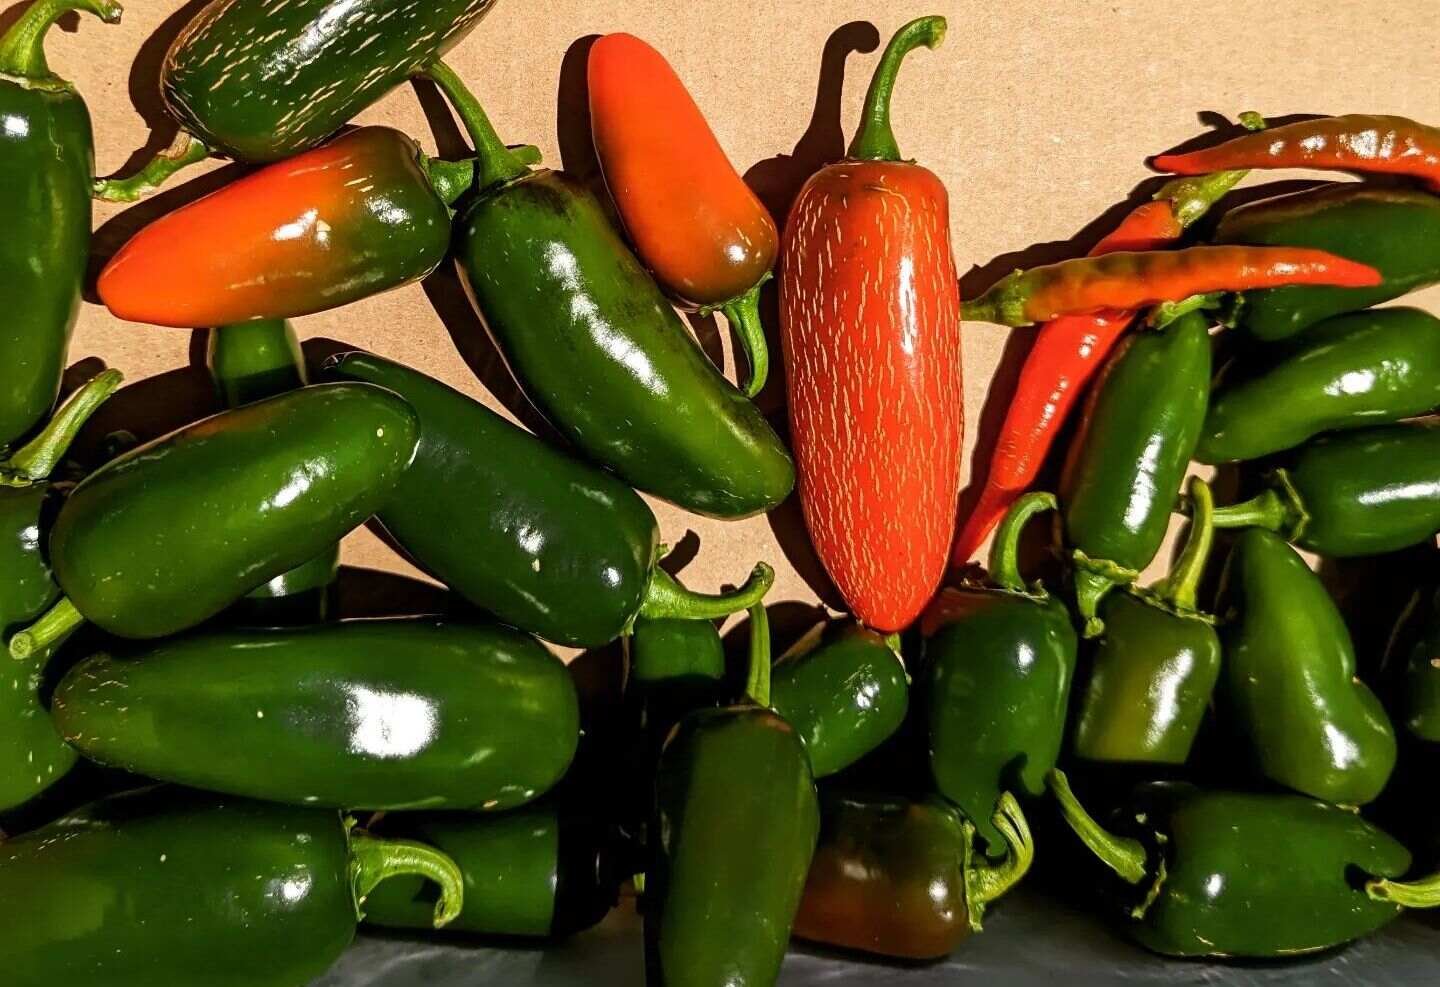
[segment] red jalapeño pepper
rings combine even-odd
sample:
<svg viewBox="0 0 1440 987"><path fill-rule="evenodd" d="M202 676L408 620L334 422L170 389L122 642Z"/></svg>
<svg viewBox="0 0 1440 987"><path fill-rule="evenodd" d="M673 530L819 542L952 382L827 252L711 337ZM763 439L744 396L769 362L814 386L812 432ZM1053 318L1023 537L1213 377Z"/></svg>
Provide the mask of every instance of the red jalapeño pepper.
<svg viewBox="0 0 1440 987"><path fill-rule="evenodd" d="M637 253L669 295L703 314L721 310L747 351L751 371L745 393L752 398L763 388L768 372L767 345L759 311L760 289L772 278L779 238L773 218L734 168L681 80L659 51L632 35L620 33L601 37L591 49L588 64L589 103L595 147L609 189Z"/></svg>
<svg viewBox="0 0 1440 987"><path fill-rule="evenodd" d="M784 237L780 297L791 433L798 466L800 498L809 532L824 565L857 618L874 629L889 633L904 628L922 611L943 575L954 529L963 428L958 285L949 237L948 196L934 173L901 157L890 127L889 100L904 55L922 45L933 48L944 38L945 19L931 16L905 25L889 44L868 93L863 120L846 160L822 169L804 186L788 218Z"/></svg>

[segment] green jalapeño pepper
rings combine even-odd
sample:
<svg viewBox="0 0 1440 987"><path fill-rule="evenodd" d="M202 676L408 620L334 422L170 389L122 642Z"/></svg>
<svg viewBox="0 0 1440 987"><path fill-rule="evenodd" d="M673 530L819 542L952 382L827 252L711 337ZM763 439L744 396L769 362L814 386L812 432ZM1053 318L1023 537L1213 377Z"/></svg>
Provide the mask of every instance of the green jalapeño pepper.
<svg viewBox="0 0 1440 987"><path fill-rule="evenodd" d="M442 808L504 810L533 800L558 783L574 756L580 731L575 686L563 663L529 636L498 626L418 618L355 621L293 629L223 631L168 640L133 658L93 655L70 670L57 686L52 706L55 722L67 741L93 760L146 776L203 789L294 804L366 809Z"/></svg>
<svg viewBox="0 0 1440 987"><path fill-rule="evenodd" d="M336 812L280 806L162 788L130 793L92 803L40 829L0 844L0 893L6 901L22 902L0 927L0 960L8 987L176 987L304 987L324 972L352 942L367 896L392 876L422 875L443 889L431 916L438 927L456 918L464 902L461 876L453 861L432 848L411 842L382 840L356 830Z"/></svg>
<svg viewBox="0 0 1440 987"><path fill-rule="evenodd" d="M85 10L112 24L120 20L122 6L112 0L38 0L27 8L0 40L0 188L5 188L4 235L0 240L0 279L7 303L0 338L0 454L48 415L59 391L72 330L78 313L88 256L92 214L89 189L94 169L92 129L87 107L71 84L51 73L43 50L44 38L56 19L71 10Z"/></svg>
<svg viewBox="0 0 1440 987"><path fill-rule="evenodd" d="M131 451L104 465L73 491L59 515L49 540L50 560L65 597L33 626L10 639L11 655L24 658L87 619L111 634L131 638L159 638L199 624L270 580L316 557L384 505L414 454L419 430L414 412L395 394L367 384L340 383L312 386L216 415Z"/></svg>
<svg viewBox="0 0 1440 987"><path fill-rule="evenodd" d="M410 368L364 353L345 353L326 361L327 376L372 383L399 393L415 409L420 421L420 445L393 498L380 509L379 521L412 558L471 603L508 623L561 645L596 648L624 634L638 618L715 619L746 608L765 595L774 573L759 565L748 583L732 594L708 597L687 590L659 567L659 529L653 513L637 494L617 478L560 452L466 396Z"/></svg>
<svg viewBox="0 0 1440 987"><path fill-rule="evenodd" d="M992 825L1004 832L1012 851L1003 863L993 865L974 855L974 826L938 798L917 802L885 797L856 797L828 794L822 798L820 835L794 926L795 936L823 944L904 960L924 961L945 958L967 936L980 929L985 907L1008 891L1024 876L1034 855L1029 830L1016 800L1007 793L1001 798Z"/></svg>
<svg viewBox="0 0 1440 987"><path fill-rule="evenodd" d="M453 859L464 877L464 908L444 932L475 936L509 936L556 940L597 925L617 902L621 875L617 873L603 827L546 803L492 816L451 813L387 814L374 830L384 836L402 836L431 846ZM365 902L365 922L376 926L430 931L440 887L419 874L399 877L380 885Z"/></svg>
<svg viewBox="0 0 1440 987"><path fill-rule="evenodd" d="M1259 526L1276 532L1300 547L1330 558L1385 554L1430 541L1440 529L1440 421L1430 419L1318 437L1290 455L1288 465L1271 473L1268 487L1251 500L1216 510L1214 523L1220 528Z"/></svg>
<svg viewBox="0 0 1440 987"><path fill-rule="evenodd" d="M42 615L60 597L44 549L44 530L54 503L49 479L79 428L121 382L120 372L109 369L92 380L73 396L36 438L0 464L0 584L0 639L7 636ZM0 812L18 807L62 779L74 764L77 754L60 737L38 695L46 665L54 648L35 653L21 663L0 655L0 742Z"/></svg>
<svg viewBox="0 0 1440 987"><path fill-rule="evenodd" d="M1197 311L1183 315L1163 329L1135 333L1122 342L1093 385L1062 475L1060 493L1066 537L1073 552L1077 604L1089 638L1104 630L1096 611L1102 598L1117 585L1132 583L1158 553L1204 422L1211 377L1211 348L1206 315Z"/></svg>
<svg viewBox="0 0 1440 987"><path fill-rule="evenodd" d="M1410 867L1411 855L1398 841L1356 814L1336 806L1294 795L1207 791L1176 784L1142 785L1115 818L1116 833L1104 829L1086 812L1058 771L1052 784L1065 818L1085 845L1122 880L1114 896L1124 932L1148 949L1172 957L1278 958L1314 952L1350 942L1378 930L1400 914L1401 909L1363 888L1355 877L1394 878Z"/></svg>
<svg viewBox="0 0 1440 987"><path fill-rule="evenodd" d="M308 385L306 363L293 327L286 320L259 320L214 328L209 332L207 364L218 395L226 407L235 408ZM280 575L250 593L242 607L246 615L260 619L310 622L324 618L328 607L329 588L336 578L340 551L336 543L303 565Z"/></svg>
<svg viewBox="0 0 1440 987"><path fill-rule="evenodd" d="M652 987L769 987L777 981L820 828L818 802L805 745L796 731L769 707L769 627L763 604L752 609L750 672L746 701L736 705L695 711L683 719L663 749L656 777L657 809L655 860L645 879L647 982Z"/></svg>
<svg viewBox="0 0 1440 987"><path fill-rule="evenodd" d="M629 250L596 198L571 176L547 170L533 171L501 144L483 110L449 68L438 62L429 70L468 126L479 157L478 193L457 219L457 260L481 319L533 403L577 448L636 487L697 513L729 520L771 510L789 495L796 477L790 456L760 411L714 369L648 272Z"/></svg>
<svg viewBox="0 0 1440 987"><path fill-rule="evenodd" d="M1388 423L1426 413L1440 406L1440 319L1414 308L1389 308L1341 316L1313 326L1280 359L1234 383L1227 383L1213 397L1195 458L1210 464L1255 459L1295 447L1321 432Z"/></svg>
<svg viewBox="0 0 1440 987"><path fill-rule="evenodd" d="M1358 288L1291 286L1248 292L1241 297L1237 325L1262 341L1290 337L1331 316L1357 311L1440 281L1440 197L1416 190L1380 187L1362 183L1343 183L1252 203L1228 212L1215 233L1218 242L1321 249L1377 268L1384 278L1379 286Z"/></svg>
<svg viewBox="0 0 1440 987"><path fill-rule="evenodd" d="M708 705L719 705L725 686L726 664L723 641L715 624L708 620L638 619L627 641L628 660L627 695L639 714L648 747L643 763L653 765L671 729L690 711ZM637 780L649 794L651 778L643 771Z"/></svg>
<svg viewBox="0 0 1440 987"><path fill-rule="evenodd" d="M1357 678L1353 646L1343 618L1322 583L1293 549L1274 533L1252 527L1239 534L1227 566L1225 591L1230 611L1224 636L1228 710L1232 725L1247 742L1258 769L1266 778L1316 798L1344 805L1364 805L1380 794L1395 767L1397 752L1396 735L1376 695Z"/></svg>
<svg viewBox="0 0 1440 987"><path fill-rule="evenodd" d="M1091 761L1180 765L1187 761L1221 671L1221 647L1212 616L1197 609L1196 589L1203 575L1213 540L1213 508L1209 486L1192 476L1189 489L1194 515L1189 539L1173 571L1162 583L1145 590L1130 589L1107 597L1100 610L1106 629L1094 648L1088 678L1079 707L1072 748L1077 756Z"/></svg>
<svg viewBox="0 0 1440 987"><path fill-rule="evenodd" d="M943 590L921 620L928 669L925 696L931 769L937 790L956 805L975 826L993 857L1005 851L1005 835L991 823L1001 792L1009 790L1034 798L1044 793L1046 773L1054 766L1063 742L1069 694L1076 661L1077 639L1066 606L1038 583L1028 587L1017 569L1018 543L1024 524L1038 513L1057 508L1053 495L1033 492L1019 499L1004 519L993 543L988 582Z"/></svg>

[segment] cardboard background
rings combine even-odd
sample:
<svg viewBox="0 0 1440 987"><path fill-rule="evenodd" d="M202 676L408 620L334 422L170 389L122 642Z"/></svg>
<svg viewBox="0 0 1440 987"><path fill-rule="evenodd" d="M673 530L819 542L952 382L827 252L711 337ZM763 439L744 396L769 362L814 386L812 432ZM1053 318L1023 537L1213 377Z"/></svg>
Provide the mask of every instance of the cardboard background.
<svg viewBox="0 0 1440 987"><path fill-rule="evenodd" d="M954 246L966 294L976 293L1015 264L1044 262L1081 252L1150 187L1144 158L1203 133L1197 114L1384 112L1440 122L1440 42L1430 1L1313 4L1284 0L1155 0L878 3L873 0L774 0L760 5L732 0L631 0L602 4L573 0L503 0L450 60L481 97L505 140L540 145L549 164L584 171L591 163L583 91L585 36L622 29L640 35L664 52L689 86L733 160L772 205L783 203L817 167L843 154L880 43L908 18L936 11L950 16L950 35L942 49L910 56L897 91L894 126L904 152L937 171L951 190ZM123 25L111 28L86 17L77 31L55 32L48 48L54 69L75 81L93 109L100 175L136 165L135 148L163 146L171 138L155 90L158 66L173 33L203 4L131 0ZM329 337L412 364L495 406L526 411L447 265L429 282L295 322L302 338ZM148 438L211 411L201 334L120 323L95 303L85 305L72 350L72 363L95 357L126 372L129 385L102 414L91 434L123 426ZM657 504L664 541L695 557L683 570L687 584L708 591L742 578L756 558L773 562L780 575L771 601L818 599L797 509L741 523L714 522ZM1007 392L990 384L1011 381L1028 344L1028 333L972 324L965 327L967 475L974 445L998 425ZM458 131L432 89L403 86L359 119L398 126L450 157L464 153ZM216 162L141 207L98 206L96 254L108 257L141 222L217 186L237 169ZM345 543L346 563L414 576L413 570L364 529ZM734 374L728 332L700 324L702 343ZM774 381L761 405L780 420L782 388ZM1413 299L1440 311L1440 289Z"/></svg>

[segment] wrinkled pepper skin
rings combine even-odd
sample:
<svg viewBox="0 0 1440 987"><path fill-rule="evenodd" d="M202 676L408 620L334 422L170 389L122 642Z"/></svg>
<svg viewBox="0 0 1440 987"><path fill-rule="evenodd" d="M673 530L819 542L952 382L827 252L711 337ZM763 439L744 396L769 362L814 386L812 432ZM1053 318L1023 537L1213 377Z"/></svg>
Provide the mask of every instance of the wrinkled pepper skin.
<svg viewBox="0 0 1440 987"><path fill-rule="evenodd" d="M49 414L60 389L70 338L79 310L89 250L92 213L90 190L94 169L92 125L86 105L72 85L49 72L43 50L44 37L56 18L70 10L86 10L111 24L120 21L121 5L110 0L41 0L28 8L0 40L0 154L0 186L7 190L0 211L0 280L6 302L0 343L0 452L28 433Z"/></svg>
<svg viewBox="0 0 1440 987"><path fill-rule="evenodd" d="M1231 367L1239 379L1225 384L1212 397L1196 459L1211 464L1256 459L1292 448L1322 432L1383 424L1421 415L1440 406L1440 319L1414 308L1389 308L1344 315L1312 326L1278 359L1252 369L1247 366Z"/></svg>
<svg viewBox="0 0 1440 987"><path fill-rule="evenodd" d="M103 302L120 319L172 327L201 328L258 319L285 319L326 310L419 280L433 271L446 256L450 240L450 210L433 183L418 144L401 132L385 127L364 127L348 133L323 146L252 173L149 224L124 245L102 270L96 287Z"/></svg>
<svg viewBox="0 0 1440 987"><path fill-rule="evenodd" d="M1434 743L1440 742L1440 588L1422 595L1418 605L1425 611L1418 634L1404 655L1403 686L1401 690L1403 723L1410 734L1422 740Z"/></svg>
<svg viewBox="0 0 1440 987"><path fill-rule="evenodd" d="M51 713L65 738L94 761L192 787L300 805L372 809L509 809L533 800L557 783L572 759L578 742L578 702L573 681L561 662L530 637L498 626L420 618L345 622L308 628L224 631L169 640L129 659L97 654L75 666L57 685Z"/></svg>
<svg viewBox="0 0 1440 987"><path fill-rule="evenodd" d="M1356 288L1292 286L1245 293L1237 324L1256 338L1269 341L1290 337L1331 316L1357 311L1440 281L1440 197L1416 190L1376 187L1359 183L1343 183L1252 203L1230 211L1216 229L1218 242L1319 248L1377 268L1384 277L1380 286Z"/></svg>
<svg viewBox="0 0 1440 987"><path fill-rule="evenodd" d="M1344 620L1320 580L1279 536L1257 527L1239 533L1226 570L1226 597L1235 616L1224 632L1227 720L1248 743L1256 767L1266 778L1318 799L1344 805L1364 805L1378 796L1394 769L1397 753L1395 733L1376 695L1356 678L1355 655Z"/></svg>

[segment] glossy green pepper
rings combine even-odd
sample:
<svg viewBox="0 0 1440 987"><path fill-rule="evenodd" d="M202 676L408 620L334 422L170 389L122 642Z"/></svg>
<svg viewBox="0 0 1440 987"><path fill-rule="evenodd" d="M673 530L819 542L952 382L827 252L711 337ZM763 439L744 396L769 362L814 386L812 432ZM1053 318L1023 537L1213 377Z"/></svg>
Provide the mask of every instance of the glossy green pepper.
<svg viewBox="0 0 1440 987"><path fill-rule="evenodd" d="M563 663L532 638L507 628L426 618L351 621L305 628L225 631L172 639L130 659L98 653L72 668L56 687L51 713L65 739L92 760L154 778L208 790L295 804L368 809L508 809L533 800L558 783L574 756L580 731L576 688Z"/></svg>
<svg viewBox="0 0 1440 987"><path fill-rule="evenodd" d="M7 190L3 216L4 236L0 240L0 280L7 303L0 338L0 454L48 415L60 389L71 334L78 314L89 249L92 213L89 190L94 168L92 129L88 109L71 84L51 73L43 51L44 38L57 18L72 10L84 10L112 24L120 20L122 7L112 0L36 0L0 39L0 186Z"/></svg>
<svg viewBox="0 0 1440 987"><path fill-rule="evenodd" d="M828 793L822 797L820 834L794 927L794 936L831 946L905 960L941 960L974 931L980 931L984 908L1012 888L1027 872L1034 853L1028 826L1015 798L1006 792L999 804L992 824L1004 833L1012 851L1001 864L992 864L973 854L974 826L941 800L912 801L884 796L850 796Z"/></svg>
<svg viewBox="0 0 1440 987"><path fill-rule="evenodd" d="M1163 955L1186 957L1278 958L1316 952L1368 935L1394 919L1402 910L1361 887L1355 877L1393 878L1407 871L1412 857L1402 844L1358 815L1336 806L1294 795L1207 791L1176 784L1143 785L1115 816L1116 832L1107 831L1087 814L1058 771L1052 785L1066 819L1085 845L1124 882L1116 895L1124 931L1143 946Z"/></svg>
<svg viewBox="0 0 1440 987"><path fill-rule="evenodd" d="M1385 554L1430 541L1440 529L1440 421L1430 419L1318 437L1287 457L1288 464L1270 474L1267 488L1251 500L1216 510L1214 523L1220 528L1258 526L1276 532L1303 549L1333 558Z"/></svg>
<svg viewBox="0 0 1440 987"><path fill-rule="evenodd" d="M156 987L304 987L322 974L351 943L368 894L388 878L418 873L444 889L431 915L438 926L459 915L463 899L461 876L453 861L421 844L379 839L351 829L352 822L331 811L295 808L162 788L130 793L94 802L36 831L0 843L0 896L27 906L14 909L0 928L0 960L8 987Z"/></svg>
<svg viewBox="0 0 1440 987"><path fill-rule="evenodd" d="M501 144L482 109L449 68L437 62L430 71L468 126L479 157L478 193L457 218L457 261L481 319L533 403L578 449L631 484L696 513L727 519L748 517L774 508L791 492L796 474L789 454L760 411L714 369L644 266L632 255L597 199L578 180L559 172L531 170Z"/></svg>
<svg viewBox="0 0 1440 987"><path fill-rule="evenodd" d="M723 641L715 624L707 620L663 619L642 619L636 620L628 640L629 683L644 690L667 684L692 682L703 687L712 686L724 678L726 668Z"/></svg>
<svg viewBox="0 0 1440 987"><path fill-rule="evenodd" d="M1281 358L1236 382L1228 382L1213 396L1195 458L1209 464L1255 459L1292 448L1322 432L1383 424L1427 413L1440 405L1440 319L1414 308L1392 308L1349 314L1314 325Z"/></svg>
<svg viewBox="0 0 1440 987"><path fill-rule="evenodd" d="M472 603L514 626L563 645L593 649L624 634L638 618L715 619L746 608L764 595L774 574L759 565L748 583L731 595L707 596L688 591L659 567L659 530L654 514L636 493L615 477L558 451L466 396L413 369L358 351L329 358L326 376L373 383L399 393L415 409L421 425L417 455L378 516L388 532L414 560Z"/></svg>
<svg viewBox="0 0 1440 987"><path fill-rule="evenodd" d="M1346 182L1256 202L1229 211L1216 230L1215 240L1225 243L1316 248L1376 267L1384 278L1377 287L1355 288L1291 286L1244 293L1238 312L1238 326L1262 341L1290 337L1329 317L1369 307L1440 281L1440 197L1416 190Z"/></svg>
<svg viewBox="0 0 1440 987"><path fill-rule="evenodd" d="M1129 589L1108 596L1100 608L1106 630L1093 649L1087 681L1080 700L1072 747L1076 756L1091 761L1178 765L1186 763L1221 672L1221 647L1212 616L1197 609L1196 595L1213 543L1213 506L1209 486L1192 476L1189 486L1193 517L1189 539L1171 574L1157 586L1142 590Z"/></svg>
<svg viewBox="0 0 1440 987"><path fill-rule="evenodd" d="M819 828L818 802L805 745L794 729L768 707L769 679L768 627L763 604L752 608L752 644L747 701L732 706L694 711L682 720L662 752L656 778L657 809L655 859L645 881L646 982L653 987L771 987L777 978L804 887Z"/></svg>
<svg viewBox="0 0 1440 987"><path fill-rule="evenodd" d="M1070 689L1076 661L1077 639L1067 607L1038 584L1027 586L1018 570L1018 541L1025 524L1038 513L1057 509L1054 495L1033 492L1020 498L1003 520L992 545L989 580L943 590L920 621L926 656L925 716L929 737L930 766L937 791L956 804L975 826L993 857L1005 852L1006 836L991 823L1001 793L1008 790L1033 798L1045 793L1045 774L1054 767L1063 742Z"/></svg>
<svg viewBox="0 0 1440 987"><path fill-rule="evenodd" d="M1440 742L1440 587L1432 587L1418 594L1415 604L1420 611L1418 631L1401 657L1404 661L1401 690L1402 722L1411 735L1428 742Z"/></svg>
<svg viewBox="0 0 1440 987"><path fill-rule="evenodd" d="M198 625L263 584L313 558L364 521L386 502L415 452L419 427L413 410L395 394L367 384L341 383L308 387L213 416L122 455L95 472L72 493L58 516L49 541L50 560L65 597L32 627L10 639L11 654L21 659L88 619L109 633L128 638L158 638Z"/></svg>
<svg viewBox="0 0 1440 987"><path fill-rule="evenodd" d="M89 382L74 395L36 438L0 464L0 589L0 638L4 638L41 616L60 597L44 549L44 534L54 503L54 491L49 479L80 427L121 383L121 373L108 369ZM51 647L32 654L25 662L15 662L0 654L0 738L0 811L10 810L32 799L66 776L78 754L61 740L39 695L47 662L55 649Z"/></svg>
<svg viewBox="0 0 1440 987"><path fill-rule="evenodd" d="M399 836L432 846L455 861L464 878L464 908L444 932L484 936L511 936L555 940L595 926L616 904L621 881L602 826L546 803L505 813L481 816L455 813L387 814L374 831L385 836ZM365 902L365 921L369 925L422 930L432 930L439 886L419 874L386 881Z"/></svg>
<svg viewBox="0 0 1440 987"><path fill-rule="evenodd" d="M1251 528L1239 533L1226 568L1225 593L1229 608L1224 635L1227 718L1247 743L1256 766L1266 778L1318 799L1345 805L1362 805L1375 799L1384 787L1396 764L1397 748L1394 731L1376 695L1356 677L1355 654L1344 620L1318 577L1280 537L1263 529Z"/></svg>
<svg viewBox="0 0 1440 987"><path fill-rule="evenodd" d="M1066 540L1073 551L1077 603L1087 637L1097 636L1104 628L1096 613L1101 599L1116 586L1133 582L1155 557L1163 542L1176 500L1204 423L1211 377L1211 349L1208 318L1198 310L1181 316L1163 329L1133 333L1120 344L1093 385L1062 474L1060 492Z"/></svg>
<svg viewBox="0 0 1440 987"><path fill-rule="evenodd" d="M287 320L255 320L211 329L208 340L207 365L222 404L232 409L308 385L307 367L295 331ZM303 565L277 576L248 595L244 615L260 619L282 619L288 622L323 620L328 609L329 587L335 582L339 561L339 547L336 543ZM288 601L271 605L264 601Z"/></svg>

